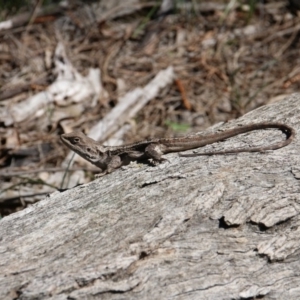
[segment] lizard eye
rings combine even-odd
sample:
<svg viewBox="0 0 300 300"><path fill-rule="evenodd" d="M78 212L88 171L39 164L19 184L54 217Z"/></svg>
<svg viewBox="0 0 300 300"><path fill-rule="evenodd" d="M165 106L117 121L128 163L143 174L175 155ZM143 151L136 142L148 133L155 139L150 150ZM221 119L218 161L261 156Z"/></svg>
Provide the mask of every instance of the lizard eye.
<svg viewBox="0 0 300 300"><path fill-rule="evenodd" d="M87 147L86 150L87 152L91 152L91 148Z"/></svg>
<svg viewBox="0 0 300 300"><path fill-rule="evenodd" d="M79 143L80 139L77 137L76 136L73 140L74 145L75 143Z"/></svg>

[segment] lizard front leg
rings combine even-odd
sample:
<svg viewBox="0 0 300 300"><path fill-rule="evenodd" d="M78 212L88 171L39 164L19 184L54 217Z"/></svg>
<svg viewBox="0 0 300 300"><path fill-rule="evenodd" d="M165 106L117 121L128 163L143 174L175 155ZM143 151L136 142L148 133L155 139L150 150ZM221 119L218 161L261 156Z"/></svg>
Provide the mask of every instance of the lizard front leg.
<svg viewBox="0 0 300 300"><path fill-rule="evenodd" d="M95 164L98 167L102 170L102 173L96 174L95 177L98 178L110 173L111 173L120 167L123 163L120 156L116 155L112 155L114 156L108 156L103 159L98 160Z"/></svg>
<svg viewBox="0 0 300 300"><path fill-rule="evenodd" d="M106 162L107 164L106 173L110 173L112 172L123 165L127 165L132 161L141 159L145 157L145 153L141 151L135 150L131 150L129 151L124 153L120 155L115 155L107 157Z"/></svg>
<svg viewBox="0 0 300 300"><path fill-rule="evenodd" d="M109 157L108 160L107 166L106 173L111 173L122 166L123 162L120 156L116 155Z"/></svg>

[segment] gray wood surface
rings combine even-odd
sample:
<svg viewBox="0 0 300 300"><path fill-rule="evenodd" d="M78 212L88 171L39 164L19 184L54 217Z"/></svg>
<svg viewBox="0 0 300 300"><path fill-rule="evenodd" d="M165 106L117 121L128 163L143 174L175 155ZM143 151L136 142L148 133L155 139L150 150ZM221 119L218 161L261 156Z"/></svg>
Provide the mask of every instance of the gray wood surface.
<svg viewBox="0 0 300 300"><path fill-rule="evenodd" d="M300 156L299 152L300 112L300 95L296 94L277 103L257 109L237 120L209 129L207 133L234 127L238 125L266 121L278 121L292 126L298 131L295 141L287 147L275 151L189 158L179 158L176 153L166 155L169 161L155 167L134 164L85 185L74 188L61 193L57 192L31 207L2 219L0 223L0 299L186 299L253 299L259 297L266 299L300 299L300 194ZM272 129L246 134L196 151L207 151L267 144L285 138L282 132Z"/></svg>

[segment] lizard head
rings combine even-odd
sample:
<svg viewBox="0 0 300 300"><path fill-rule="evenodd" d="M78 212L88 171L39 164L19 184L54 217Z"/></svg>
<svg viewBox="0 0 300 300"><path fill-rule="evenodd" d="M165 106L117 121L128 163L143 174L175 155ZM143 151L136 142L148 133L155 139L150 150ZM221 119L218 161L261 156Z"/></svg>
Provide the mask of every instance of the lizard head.
<svg viewBox="0 0 300 300"><path fill-rule="evenodd" d="M85 159L94 164L100 159L102 155L106 152L105 147L98 145L96 141L88 137L81 132L77 131L75 131L70 133L64 134L61 135L61 139L64 144L73 151Z"/></svg>

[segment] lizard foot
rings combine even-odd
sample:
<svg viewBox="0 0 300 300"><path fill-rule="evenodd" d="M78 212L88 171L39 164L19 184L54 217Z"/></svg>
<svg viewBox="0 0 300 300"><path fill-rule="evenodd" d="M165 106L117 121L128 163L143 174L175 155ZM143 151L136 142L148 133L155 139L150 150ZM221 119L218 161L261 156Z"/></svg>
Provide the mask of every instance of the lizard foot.
<svg viewBox="0 0 300 300"><path fill-rule="evenodd" d="M99 178L102 177L107 174L106 170L105 172L99 173L94 175L95 178Z"/></svg>

